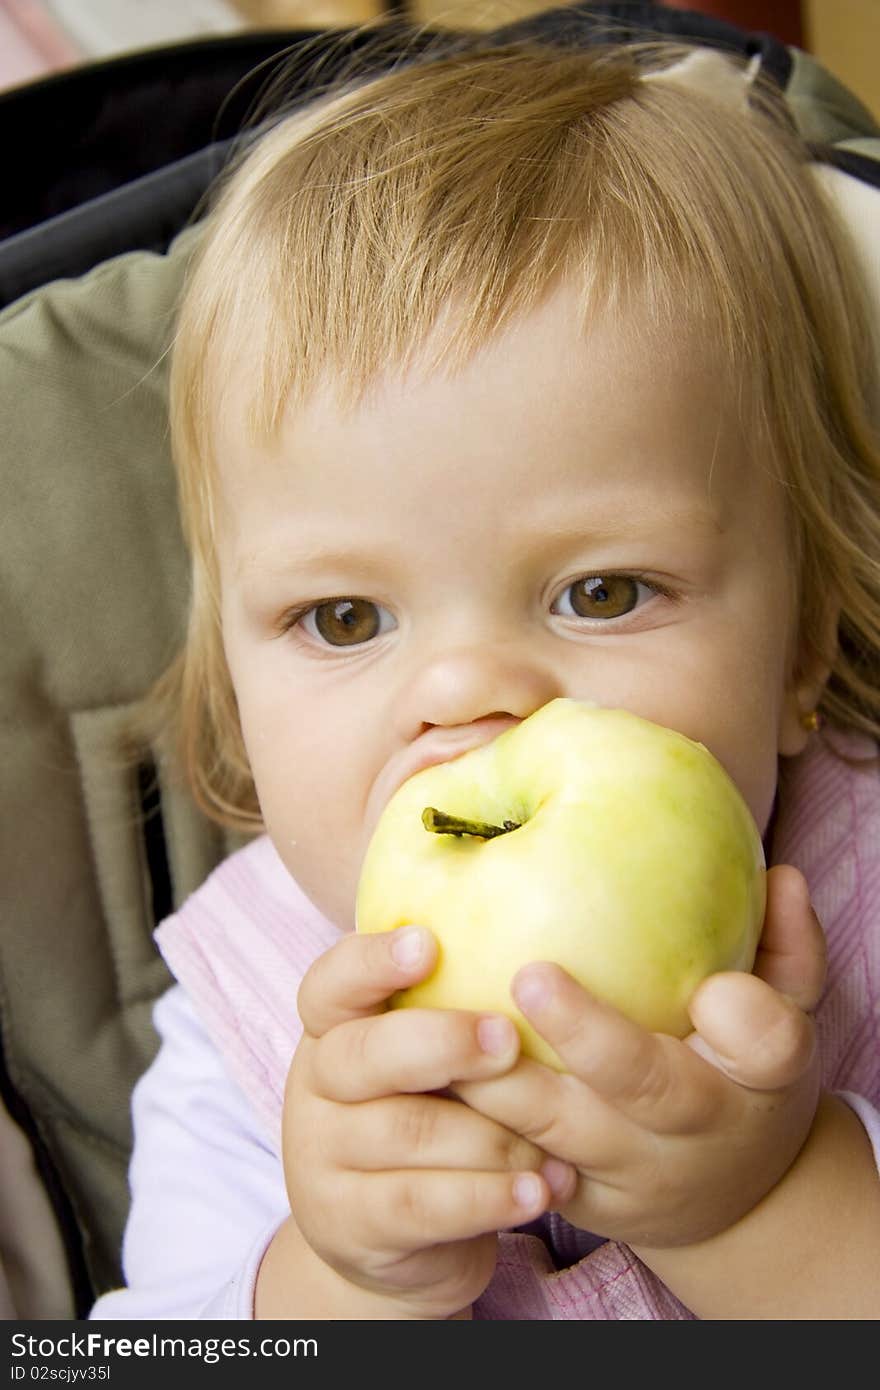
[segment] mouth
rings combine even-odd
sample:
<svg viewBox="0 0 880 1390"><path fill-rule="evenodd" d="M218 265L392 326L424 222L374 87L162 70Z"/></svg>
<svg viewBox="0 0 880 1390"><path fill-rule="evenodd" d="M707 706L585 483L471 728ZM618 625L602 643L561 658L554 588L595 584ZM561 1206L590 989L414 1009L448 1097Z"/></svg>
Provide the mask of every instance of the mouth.
<svg viewBox="0 0 880 1390"><path fill-rule="evenodd" d="M522 722L518 717L506 716L489 716L469 724L447 728L435 726L391 758L375 782L369 804L369 820L374 824L395 792L411 777L431 766L452 760L495 739L499 735Z"/></svg>

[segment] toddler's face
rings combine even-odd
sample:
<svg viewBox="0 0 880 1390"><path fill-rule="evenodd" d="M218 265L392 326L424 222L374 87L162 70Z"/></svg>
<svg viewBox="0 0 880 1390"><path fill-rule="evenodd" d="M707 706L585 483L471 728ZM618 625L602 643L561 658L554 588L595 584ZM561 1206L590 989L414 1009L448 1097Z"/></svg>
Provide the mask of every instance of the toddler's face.
<svg viewBox="0 0 880 1390"><path fill-rule="evenodd" d="M585 338L577 326L571 293L564 290L492 343L458 376L405 382L391 375L365 407L342 414L329 387L286 420L275 444L258 450L229 419L221 430L219 546L225 645L265 824L282 858L318 907L343 927L351 927L359 867L377 817L396 786L416 769L488 739L558 695L626 708L705 743L735 779L763 831L772 809L779 753L796 753L804 743L799 704L816 696L786 682L795 640L792 564L788 560L782 491L761 458L750 457L725 393L723 376L693 343L600 324Z"/></svg>

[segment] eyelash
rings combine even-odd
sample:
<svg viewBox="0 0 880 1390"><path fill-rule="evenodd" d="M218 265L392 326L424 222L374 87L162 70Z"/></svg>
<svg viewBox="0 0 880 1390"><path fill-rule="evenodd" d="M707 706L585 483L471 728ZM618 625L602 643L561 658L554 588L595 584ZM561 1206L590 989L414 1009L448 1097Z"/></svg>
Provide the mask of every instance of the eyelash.
<svg viewBox="0 0 880 1390"><path fill-rule="evenodd" d="M363 600L362 596L348 595L335 595L286 611L277 623L277 636L292 635L308 615L327 605ZM324 643L313 634L307 633L303 639L319 649L331 652L362 649L370 643L353 644L350 649L343 645L335 646L330 643ZM376 604L376 608L382 610L382 605Z"/></svg>
<svg viewBox="0 0 880 1390"><path fill-rule="evenodd" d="M680 596L677 592L655 578L639 572L629 571L604 571L599 574L582 575L570 581L561 589L551 605L551 611L561 597L586 579L596 578L629 580L649 591L652 597L661 597L672 603L680 602ZM291 635L308 615L324 605L348 601L360 596L336 595L285 612L278 623L278 636ZM624 623L645 604L640 603L619 618L593 619L579 615L555 614L564 618L572 618L581 625L597 628L609 627L615 623ZM308 633L301 639L326 652L358 651L368 646L372 640L348 646L322 642L320 638Z"/></svg>
<svg viewBox="0 0 880 1390"><path fill-rule="evenodd" d="M680 601L681 595L671 588L657 579L644 573L632 571L602 571L595 574L580 575L563 586L551 605L551 612L561 598L579 584L590 579L601 579L606 581L621 580L631 581L641 588L649 591L650 597L662 597L672 604ZM623 622L635 615L645 604L637 602L636 606L618 618L592 619L584 615L556 614L562 617L571 617L583 624L598 627L607 627L616 621Z"/></svg>

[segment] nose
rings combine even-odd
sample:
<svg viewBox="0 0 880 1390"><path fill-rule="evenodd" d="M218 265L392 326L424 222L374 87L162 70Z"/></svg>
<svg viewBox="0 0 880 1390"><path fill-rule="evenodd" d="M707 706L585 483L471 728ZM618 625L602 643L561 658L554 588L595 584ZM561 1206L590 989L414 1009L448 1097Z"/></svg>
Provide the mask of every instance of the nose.
<svg viewBox="0 0 880 1390"><path fill-rule="evenodd" d="M519 647L474 643L426 656L399 694L398 730L407 742L433 726L449 727L465 725L484 718L505 716L524 719L548 701L565 693L558 678L547 663Z"/></svg>

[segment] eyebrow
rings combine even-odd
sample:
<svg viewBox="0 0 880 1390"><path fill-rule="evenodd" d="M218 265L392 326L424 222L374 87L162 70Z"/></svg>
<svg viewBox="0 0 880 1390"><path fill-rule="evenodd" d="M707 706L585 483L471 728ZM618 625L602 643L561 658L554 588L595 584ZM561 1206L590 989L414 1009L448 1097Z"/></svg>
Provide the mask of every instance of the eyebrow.
<svg viewBox="0 0 880 1390"><path fill-rule="evenodd" d="M636 501L629 505L616 505L604 516L595 508L581 520L568 514L558 518L547 512L532 513L527 523L516 531L527 544L547 536L557 542L574 545L580 542L599 545L606 541L642 543L655 538L703 533L714 539L722 536L727 528L727 520L720 507L690 503L647 508Z"/></svg>
<svg viewBox="0 0 880 1390"><path fill-rule="evenodd" d="M293 577L301 573L305 574L317 570L341 569L351 563L353 555L357 553L358 568L365 574L378 577L386 571L386 560L381 556L374 556L353 546L348 548L335 542L326 546L298 547L279 539L278 544L251 551L236 558L233 570L237 577L243 577L249 570L272 571L275 575Z"/></svg>
<svg viewBox="0 0 880 1390"><path fill-rule="evenodd" d="M544 520L532 518L529 525L510 524L517 538L525 546L550 541L555 545L599 545L605 541L642 543L673 531L678 535L697 532L713 538L721 537L725 530L724 518L716 512L699 506L687 506L649 515L643 508L628 514L625 520L617 518L596 525L595 515L582 525L572 522L570 515L559 524L548 516ZM343 540L335 539L325 545L293 546L280 537L277 543L237 557L234 568L238 578L253 569L272 572L285 577L346 568L356 556L358 570L366 577L379 579L387 573L388 552L374 555L362 548L362 536L349 548Z"/></svg>

